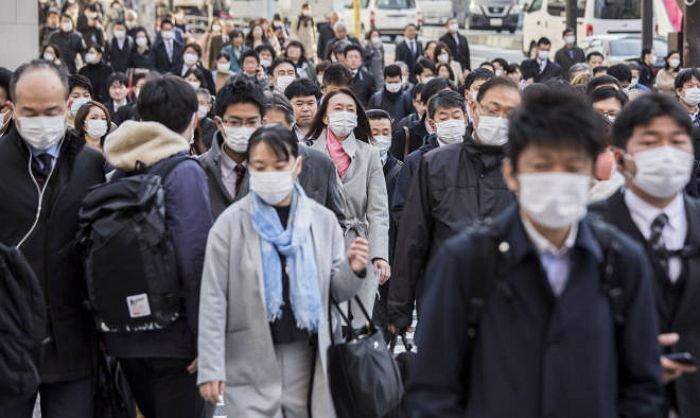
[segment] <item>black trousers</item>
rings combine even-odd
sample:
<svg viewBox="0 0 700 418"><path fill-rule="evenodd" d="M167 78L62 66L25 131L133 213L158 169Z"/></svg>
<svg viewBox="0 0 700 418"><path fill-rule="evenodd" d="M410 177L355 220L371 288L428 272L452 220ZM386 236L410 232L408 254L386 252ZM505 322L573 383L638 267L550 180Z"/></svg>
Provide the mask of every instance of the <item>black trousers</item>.
<svg viewBox="0 0 700 418"><path fill-rule="evenodd" d="M204 413L204 402L199 393L196 383L197 373L190 374L186 369L192 360L176 359L130 359L120 358L119 360L138 407L146 418L195 418L202 417Z"/></svg>
<svg viewBox="0 0 700 418"><path fill-rule="evenodd" d="M93 386L91 377L77 380L57 383L44 383L39 386L40 401L42 418L93 418ZM32 418L36 400L36 394L29 399L5 406L0 406L0 418Z"/></svg>

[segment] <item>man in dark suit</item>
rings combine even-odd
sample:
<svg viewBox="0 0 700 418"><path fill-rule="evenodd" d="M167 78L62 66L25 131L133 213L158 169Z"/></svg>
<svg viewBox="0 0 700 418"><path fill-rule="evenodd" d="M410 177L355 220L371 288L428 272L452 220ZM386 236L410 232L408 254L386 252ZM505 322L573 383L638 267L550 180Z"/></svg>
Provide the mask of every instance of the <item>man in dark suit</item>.
<svg viewBox="0 0 700 418"><path fill-rule="evenodd" d="M562 35L565 43L564 47L558 50L555 55L555 61L561 68L563 74L568 74L569 70L574 64L585 62L585 52L580 48L576 46L576 38L575 31L571 28L567 28Z"/></svg>
<svg viewBox="0 0 700 418"><path fill-rule="evenodd" d="M371 97L377 90L377 85L376 81L372 75L363 68L362 63L362 49L356 45L352 44L346 47L344 51L346 67L352 72L353 80L352 78L351 89L365 107L366 107Z"/></svg>
<svg viewBox="0 0 700 418"><path fill-rule="evenodd" d="M597 203L591 208L644 247L647 259L652 262L657 313L661 334L659 340L666 352L689 352L697 359L700 355L700 310L696 309L700 301L700 201L684 194L683 189L690 178L694 162L694 146L691 138L692 126L688 116L673 98L662 95L648 94L630 102L617 117L614 126L614 144L619 150L620 169L626 176L626 187L605 201ZM700 401L697 396L700 391L700 376L693 367L662 358L666 388L666 417L671 410L679 417L700 417Z"/></svg>
<svg viewBox="0 0 700 418"><path fill-rule="evenodd" d="M119 21L114 24L114 37L108 44L106 51L107 55L107 60L111 65L115 72L122 72L126 73L129 66L129 61L134 45L134 41L132 37L127 34L126 27L123 22Z"/></svg>
<svg viewBox="0 0 700 418"><path fill-rule="evenodd" d="M187 72L192 69L197 69L203 73L205 81L200 87L207 89L213 96L216 93L215 82L212 72L201 65L201 58L203 54L201 46L195 42L186 44L182 51L182 58L180 64L170 69L171 73L181 77L184 77Z"/></svg>
<svg viewBox="0 0 700 418"><path fill-rule="evenodd" d="M409 69L413 68L417 60L423 54L423 48L422 44L417 37L417 28L415 24L410 23L404 27L404 40L396 46L396 61L402 61L407 65Z"/></svg>
<svg viewBox="0 0 700 418"><path fill-rule="evenodd" d="M330 60L333 52L337 53L335 49L336 44L343 44L350 43L355 45L361 47L359 40L355 37L349 34L347 27L343 22L337 22L334 26L334 36L326 45L324 50L324 54L322 59Z"/></svg>
<svg viewBox="0 0 700 418"><path fill-rule="evenodd" d="M467 39L459 33L459 25L454 17L446 22L447 33L442 36L439 40L447 45L452 53L453 59L457 60L460 63L463 70L471 70L470 52Z"/></svg>
<svg viewBox="0 0 700 418"><path fill-rule="evenodd" d="M547 37L543 37L538 40L537 47L537 57L535 58L524 60L521 65L521 69L524 80L533 79L533 81L542 83L548 80L562 77L562 69L558 64L548 59L551 49L551 42Z"/></svg>
<svg viewBox="0 0 700 418"><path fill-rule="evenodd" d="M163 74L169 72L173 67L182 66L182 60L183 44L175 39L174 24L169 20L164 20L161 24L161 41L157 41L153 48L152 52L153 68L157 71Z"/></svg>
<svg viewBox="0 0 700 418"><path fill-rule="evenodd" d="M318 36L317 55L320 60L326 59L324 54L326 47L330 41L334 39L335 35L333 27L338 20L338 15L336 12L332 12L327 15L327 21L318 24Z"/></svg>

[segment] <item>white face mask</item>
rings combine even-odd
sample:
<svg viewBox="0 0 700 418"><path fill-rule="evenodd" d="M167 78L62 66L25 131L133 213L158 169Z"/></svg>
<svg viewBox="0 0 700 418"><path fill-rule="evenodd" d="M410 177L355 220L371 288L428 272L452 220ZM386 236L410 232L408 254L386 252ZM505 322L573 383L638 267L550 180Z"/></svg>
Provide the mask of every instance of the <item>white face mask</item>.
<svg viewBox="0 0 700 418"><path fill-rule="evenodd" d="M521 174L517 177L520 184L519 201L520 205L533 220L542 225L549 228L562 228L573 225L582 219L587 213L588 192L591 184L591 177L578 174L554 172Z"/></svg>
<svg viewBox="0 0 700 418"><path fill-rule="evenodd" d="M385 87L388 92L391 93L397 93L402 90L403 84L404 83L399 82L397 83L385 83Z"/></svg>
<svg viewBox="0 0 700 418"><path fill-rule="evenodd" d="M217 72L222 73L229 73L230 71L230 64L228 63L217 63Z"/></svg>
<svg viewBox="0 0 700 418"><path fill-rule="evenodd" d="M541 50L543 51L538 51L538 58L543 61L548 59L549 55L549 51L547 51Z"/></svg>
<svg viewBox="0 0 700 418"><path fill-rule="evenodd" d="M466 129L465 121L461 119L452 119L445 121L436 123L436 133L439 140L446 144L461 143L463 139Z"/></svg>
<svg viewBox="0 0 700 418"><path fill-rule="evenodd" d="M458 32L459 28L459 25L457 23L453 23L449 25L449 30L454 33Z"/></svg>
<svg viewBox="0 0 700 418"><path fill-rule="evenodd" d="M449 55L447 54L440 54L438 57L438 61L441 63L448 63L449 61Z"/></svg>
<svg viewBox="0 0 700 418"><path fill-rule="evenodd" d="M694 158L693 154L683 151L671 146L664 146L636 153L631 156L625 154L625 158L633 160L637 170L632 182L644 192L654 197L663 199L671 197L683 189L690 179Z"/></svg>
<svg viewBox="0 0 700 418"><path fill-rule="evenodd" d="M337 136L344 138L350 135L357 126L357 114L351 112L341 111L328 114L329 122L329 126L332 132Z"/></svg>
<svg viewBox="0 0 700 418"><path fill-rule="evenodd" d="M65 122L65 116L63 115L52 116L22 117L18 117L18 129L21 136L33 149L41 151L46 150L57 143L63 138L66 129Z"/></svg>
<svg viewBox="0 0 700 418"><path fill-rule="evenodd" d="M108 129L107 122L106 120L101 120L98 119L94 120L86 120L86 131L89 136L95 139L99 139L103 137L107 133Z"/></svg>
<svg viewBox="0 0 700 418"><path fill-rule="evenodd" d="M268 68L272 63L273 62L269 59L261 59L260 61L260 65L265 68Z"/></svg>
<svg viewBox="0 0 700 418"><path fill-rule="evenodd" d="M249 139L250 137L257 128L241 127L224 127L224 137L226 145L235 152L243 155L247 150Z"/></svg>
<svg viewBox="0 0 700 418"><path fill-rule="evenodd" d="M53 62L55 59L55 55L51 53L45 52L43 55L43 59L47 61Z"/></svg>
<svg viewBox="0 0 700 418"><path fill-rule="evenodd" d="M292 76L284 75L286 76L280 76L276 78L275 87L276 91L281 94L284 94L285 89L294 81L296 80L296 77Z"/></svg>
<svg viewBox="0 0 700 418"><path fill-rule="evenodd" d="M375 148L379 150L381 159L384 161L386 158L387 154L392 142L392 136L378 135L373 137L374 138L373 145Z"/></svg>
<svg viewBox="0 0 700 418"><path fill-rule="evenodd" d="M197 115L198 113L198 118L201 119L205 118L209 112L209 107L206 105L199 105Z"/></svg>
<svg viewBox="0 0 700 418"><path fill-rule="evenodd" d="M680 59L670 59L668 62L670 67L673 69L675 69L679 67L680 63Z"/></svg>
<svg viewBox="0 0 700 418"><path fill-rule="evenodd" d="M266 172L250 170L249 187L254 192L265 202L269 205L274 205L278 204L286 198L292 192L294 185L294 179L293 175L297 165L298 158L291 169L287 171L278 171Z"/></svg>
<svg viewBox="0 0 700 418"><path fill-rule="evenodd" d="M484 116L480 116L478 125L476 131L477 136L481 143L485 145L496 146L502 146L508 142L509 123L507 119L500 117Z"/></svg>
<svg viewBox="0 0 700 418"><path fill-rule="evenodd" d="M568 44L572 45L575 43L576 39L576 37L574 36L565 36L564 39L565 43Z"/></svg>
<svg viewBox="0 0 700 418"><path fill-rule="evenodd" d="M183 61L186 65L191 66L195 65L198 62L199 58L197 54L191 53L187 53L183 55Z"/></svg>
<svg viewBox="0 0 700 418"><path fill-rule="evenodd" d="M212 28L213 31L216 32L220 32L222 28L220 25L213 25Z"/></svg>
<svg viewBox="0 0 700 418"><path fill-rule="evenodd" d="M499 77L504 75L504 71L500 69L496 69L498 70L495 70L495 76Z"/></svg>
<svg viewBox="0 0 700 418"><path fill-rule="evenodd" d="M161 35L164 40L172 40L174 37L174 32L172 31L163 31L162 30Z"/></svg>
<svg viewBox="0 0 700 418"><path fill-rule="evenodd" d="M125 38L126 36L126 31L120 30L115 30L114 33L115 38L119 39L120 40Z"/></svg>
<svg viewBox="0 0 700 418"><path fill-rule="evenodd" d="M71 105L70 111L73 116L77 115L78 112L81 107L85 104L91 100L88 98L81 97L74 100Z"/></svg>
<svg viewBox="0 0 700 418"><path fill-rule="evenodd" d="M143 47L147 46L148 42L147 38L143 37L137 37L135 41L138 47Z"/></svg>
<svg viewBox="0 0 700 418"><path fill-rule="evenodd" d="M199 89L201 85L202 84L198 81L187 81L188 84L195 90Z"/></svg>
<svg viewBox="0 0 700 418"><path fill-rule="evenodd" d="M65 32L71 32L72 30L72 23L62 23L61 26L62 31Z"/></svg>
<svg viewBox="0 0 700 418"><path fill-rule="evenodd" d="M685 96L681 96L684 102L690 106L697 106L700 101L700 88L696 87L686 88L684 90Z"/></svg>
<svg viewBox="0 0 700 418"><path fill-rule="evenodd" d="M98 62L97 58L97 54L92 53L88 53L85 55L85 59L86 63L90 64L94 64Z"/></svg>
<svg viewBox="0 0 700 418"><path fill-rule="evenodd" d="M635 87L638 83L639 79L637 78L631 78L629 87L631 88Z"/></svg>
<svg viewBox="0 0 700 418"><path fill-rule="evenodd" d="M421 79L423 84L426 84L431 81L436 77L432 76L422 76L422 78Z"/></svg>
<svg viewBox="0 0 700 418"><path fill-rule="evenodd" d="M134 21L125 21L125 26L129 29L131 29L135 27L136 26L136 22Z"/></svg>

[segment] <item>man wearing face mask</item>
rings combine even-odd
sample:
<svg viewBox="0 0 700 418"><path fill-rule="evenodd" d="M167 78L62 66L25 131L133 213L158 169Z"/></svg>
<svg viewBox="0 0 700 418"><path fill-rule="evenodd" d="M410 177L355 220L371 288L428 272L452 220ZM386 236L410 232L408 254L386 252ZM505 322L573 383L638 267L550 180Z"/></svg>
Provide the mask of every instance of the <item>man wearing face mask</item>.
<svg viewBox="0 0 700 418"><path fill-rule="evenodd" d="M67 125L70 127L74 127L74 119L77 114L80 107L91 100L93 96L93 91L92 84L87 77L79 74L74 75L70 75L68 79L69 81L69 96L67 104L69 112L67 116Z"/></svg>
<svg viewBox="0 0 700 418"><path fill-rule="evenodd" d="M58 46L60 50L62 59L71 73L75 73L77 69L75 61L76 55L84 56L85 52L85 45L82 37L79 32L75 31L72 17L67 14L62 14L60 24L60 30L52 34L49 40L49 44Z"/></svg>
<svg viewBox="0 0 700 418"><path fill-rule="evenodd" d="M162 179L165 204L165 223L172 242L179 282L182 286L183 308L178 318L165 328L126 333L117 332L103 333L103 339L108 354L118 359L138 405L145 416L163 416L188 418L201 416L204 406L196 386L197 331L199 311L199 290L207 235L212 224L206 175L198 163L190 159L182 159ZM173 75L152 77L141 89L137 105L141 121L127 121L109 135L104 144L104 153L108 163L117 170L110 179L114 180L130 175L143 164L147 173L157 173L173 161L188 155L197 120L197 98L194 90L182 79Z"/></svg>
<svg viewBox="0 0 700 418"><path fill-rule="evenodd" d="M183 45L179 40L175 39L175 30L172 21L167 19L162 21L158 38L152 48L151 54L152 64L154 69L162 74L169 72L172 68L181 66L182 62Z"/></svg>
<svg viewBox="0 0 700 418"><path fill-rule="evenodd" d="M538 40L536 47L536 57L531 59L524 60L521 65L523 79L527 80L531 80L536 83L542 83L548 80L562 77L562 68L556 63L549 59L551 48L551 42L547 37L543 37Z"/></svg>
<svg viewBox="0 0 700 418"><path fill-rule="evenodd" d="M35 60L15 70L9 89L13 103L3 102L3 111L11 109L15 121L0 141L0 174L4 180L0 185L0 218L3 226L0 230L0 243L9 246L18 246L30 264L40 283L48 306L46 340L38 366L42 416L92 418L93 360L97 354L97 343L92 315L84 306L84 291L83 270L79 254L73 243L79 228L78 210L89 188L104 181L104 161L100 153L85 146L85 141L74 131L66 127L68 80L64 70L47 61ZM0 417L31 418L36 396L0 405Z"/></svg>
<svg viewBox="0 0 700 418"><path fill-rule="evenodd" d="M469 46L467 40L463 35L459 34L459 25L456 18L450 18L445 25L447 32L439 40L440 42L444 42L449 48L452 51L453 59L459 62L463 70L471 70L471 63Z"/></svg>
<svg viewBox="0 0 700 418"><path fill-rule="evenodd" d="M566 28L562 34L565 44L562 48L557 51L555 55L555 61L561 68L563 74L568 74L570 69L574 64L585 62L585 52L580 47L576 46L576 34L574 28Z"/></svg>
<svg viewBox="0 0 700 418"><path fill-rule="evenodd" d="M13 123L12 112L12 103L10 99L10 84L12 76L12 72L3 67L0 67L0 137L2 137L5 133L9 131Z"/></svg>
<svg viewBox="0 0 700 418"><path fill-rule="evenodd" d="M675 80L674 88L680 104L685 109L691 120L695 128L700 128L700 69L696 68L690 68L682 71L678 74Z"/></svg>
<svg viewBox="0 0 700 418"><path fill-rule="evenodd" d="M402 73L400 67L396 65L389 65L384 68L384 84L383 89L373 95L370 100L367 107L369 109L380 109L389 113L394 121L399 121L412 112L413 108L409 94L405 94L403 90Z"/></svg>
<svg viewBox="0 0 700 418"><path fill-rule="evenodd" d="M414 301L418 302L419 322L421 314L420 306L423 289L432 286L432 277L427 276L422 280L425 267L443 243L478 220L496 216L513 202L513 195L507 188L500 171L500 166L504 156L504 146L508 138L508 127L507 118L520 103L520 89L511 79L499 77L490 80L482 86L476 100L471 106L475 129L474 137L464 140L465 128L464 102L458 93L442 92L429 101L429 112L438 138L439 148L422 156L417 165L398 222L398 235L396 253L396 271L389 295L389 320L395 330L404 330L411 324ZM398 187L394 197L392 212L397 210L400 203ZM455 101L450 107L440 105L440 100ZM402 169L401 177L411 164L408 159Z"/></svg>
<svg viewBox="0 0 700 418"><path fill-rule="evenodd" d="M200 59L203 53L201 47L197 42L187 44L183 49L182 54L182 59L180 63L172 68L170 72L183 77L187 74L187 72L193 69L197 69L204 74L205 83L202 83L201 87L208 89L212 95L215 94L215 82L212 72L201 65Z"/></svg>
<svg viewBox="0 0 700 418"><path fill-rule="evenodd" d="M448 417L476 416L533 418L551 416L574 418L658 417L661 398L659 355L650 266L640 246L610 226L585 217L587 197L597 156L602 149L598 122L591 108L572 94L548 89L532 93L511 118L508 157L503 164L503 175L509 188L519 199L492 222L459 234L442 245L424 275L433 282L426 290L417 342L419 349L405 399L407 407L415 416Z"/></svg>
<svg viewBox="0 0 700 418"><path fill-rule="evenodd" d="M691 138L692 126L683 109L670 97L663 95L645 95L631 102L619 113L614 126L614 141L619 159L618 169L626 178L626 187L603 202L595 204L592 209L644 247L647 259L651 260L656 279L654 288L660 332L659 341L665 353L690 352L696 359L700 354L699 323L700 313L696 307L700 300L695 290L700 271L700 201L685 195L683 191L690 178L694 164L694 146ZM662 358L666 388L666 415L671 411L681 417L700 416L700 406L697 401L697 389L700 385L700 376L694 367Z"/></svg>
<svg viewBox="0 0 700 418"><path fill-rule="evenodd" d="M294 65L289 59L281 58L274 61L271 65L268 71L269 81L275 93L284 95L286 88L297 79L297 73Z"/></svg>
<svg viewBox="0 0 700 418"><path fill-rule="evenodd" d="M134 44L133 38L127 34L127 28L123 21L118 21L114 23L113 30L113 37L106 49L106 58L116 72L126 72L129 66L129 61Z"/></svg>

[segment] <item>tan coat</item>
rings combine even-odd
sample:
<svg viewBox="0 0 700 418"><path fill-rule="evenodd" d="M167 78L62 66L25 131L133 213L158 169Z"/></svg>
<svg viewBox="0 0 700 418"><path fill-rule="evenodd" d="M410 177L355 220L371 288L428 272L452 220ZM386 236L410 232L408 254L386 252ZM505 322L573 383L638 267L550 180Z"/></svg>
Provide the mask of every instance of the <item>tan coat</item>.
<svg viewBox="0 0 700 418"><path fill-rule="evenodd" d="M306 59L313 63L316 55L317 43L318 38L315 24L312 19L305 19L299 24L300 15L294 18L291 27L293 39L298 40L304 47Z"/></svg>

